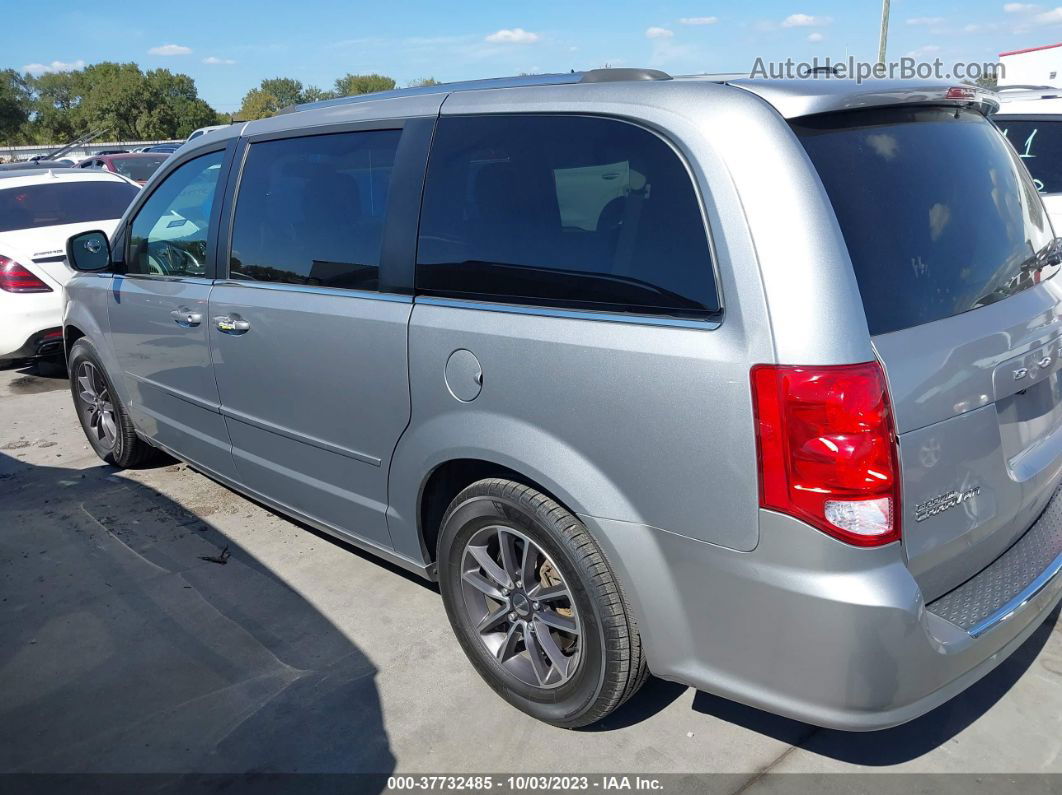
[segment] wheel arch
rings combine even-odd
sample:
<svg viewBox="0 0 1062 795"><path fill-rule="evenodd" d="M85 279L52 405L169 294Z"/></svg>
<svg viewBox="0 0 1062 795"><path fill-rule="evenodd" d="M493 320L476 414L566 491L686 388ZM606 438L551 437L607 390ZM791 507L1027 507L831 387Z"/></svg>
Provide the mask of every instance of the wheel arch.
<svg viewBox="0 0 1062 795"><path fill-rule="evenodd" d="M425 560L433 564L437 563L437 543L443 516L449 505L460 492L473 483L488 478L501 478L517 482L541 492L573 514L577 512L552 491L534 478L510 467L485 458L451 458L438 464L425 477L418 494L417 530Z"/></svg>

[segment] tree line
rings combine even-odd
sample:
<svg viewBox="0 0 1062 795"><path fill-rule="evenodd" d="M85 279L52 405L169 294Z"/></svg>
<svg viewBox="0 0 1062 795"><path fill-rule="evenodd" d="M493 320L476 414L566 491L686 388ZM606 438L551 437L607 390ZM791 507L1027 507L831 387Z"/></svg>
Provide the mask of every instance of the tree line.
<svg viewBox="0 0 1062 795"><path fill-rule="evenodd" d="M289 105L393 89L396 80L380 74L347 74L337 79L330 90L304 85L296 79L283 77L268 78L247 92L237 113L220 114L199 96L192 77L161 68L143 72L136 63L101 62L77 70L34 75L10 69L0 70L0 143L8 145L62 143L97 130L105 130L106 140L151 140L184 138L198 127L238 120L250 120L268 117ZM432 77L410 82L410 87L437 83Z"/></svg>

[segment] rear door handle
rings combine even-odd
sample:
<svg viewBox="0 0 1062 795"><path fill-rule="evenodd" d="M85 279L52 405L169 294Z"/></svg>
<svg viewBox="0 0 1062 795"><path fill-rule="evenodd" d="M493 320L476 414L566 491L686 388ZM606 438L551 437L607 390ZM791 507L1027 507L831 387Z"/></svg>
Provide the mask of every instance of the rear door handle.
<svg viewBox="0 0 1062 795"><path fill-rule="evenodd" d="M236 335L246 333L250 328L249 322L238 317L226 316L219 316L214 318L214 322L217 329L224 333Z"/></svg>
<svg viewBox="0 0 1062 795"><path fill-rule="evenodd" d="M180 307L171 311L171 316L177 324L186 327L194 327L200 325L202 318L201 313L191 311L184 307Z"/></svg>

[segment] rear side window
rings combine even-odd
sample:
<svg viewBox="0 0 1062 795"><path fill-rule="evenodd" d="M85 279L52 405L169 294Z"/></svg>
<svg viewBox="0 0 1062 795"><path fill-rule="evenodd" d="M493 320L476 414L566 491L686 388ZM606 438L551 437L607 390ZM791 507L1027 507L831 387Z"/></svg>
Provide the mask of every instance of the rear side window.
<svg viewBox="0 0 1062 795"><path fill-rule="evenodd" d="M350 289L377 290L380 256L391 173L401 131L385 130L298 137L251 144L240 182L233 223L230 278Z"/></svg>
<svg viewBox="0 0 1062 795"><path fill-rule="evenodd" d="M1050 277L1057 269L1050 226L1032 179L997 129L975 111L937 108L901 108L829 114L798 120L792 124L817 169L834 208L853 263L871 334L882 334L946 318L1003 299Z"/></svg>
<svg viewBox="0 0 1062 795"><path fill-rule="evenodd" d="M421 218L416 277L418 291L450 297L583 309L699 317L719 312L708 242L699 204L686 168L673 150L656 135L626 122L592 117L532 116L448 117L439 122L430 158Z"/></svg>
<svg viewBox="0 0 1062 795"><path fill-rule="evenodd" d="M57 225L119 219L138 192L138 188L125 182L107 180L78 182L58 181L52 184L31 185L0 190L0 232Z"/></svg>
<svg viewBox="0 0 1062 795"><path fill-rule="evenodd" d="M1041 193L1062 193L1062 121L1020 121L997 118L995 123L1005 134L1017 151L1023 162L1032 175L1034 183Z"/></svg>

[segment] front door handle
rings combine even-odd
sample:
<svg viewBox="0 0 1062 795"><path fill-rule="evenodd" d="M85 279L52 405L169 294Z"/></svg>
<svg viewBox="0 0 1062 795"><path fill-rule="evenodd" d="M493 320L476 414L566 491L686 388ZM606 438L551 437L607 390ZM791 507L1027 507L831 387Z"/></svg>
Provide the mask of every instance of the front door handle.
<svg viewBox="0 0 1062 795"><path fill-rule="evenodd" d="M171 311L171 316L177 324L186 327L194 327L200 325L202 318L201 313L191 311L185 307L180 307Z"/></svg>
<svg viewBox="0 0 1062 795"><path fill-rule="evenodd" d="M249 322L237 316L219 316L214 318L214 322L217 329L224 333L236 335L246 333L250 328Z"/></svg>

